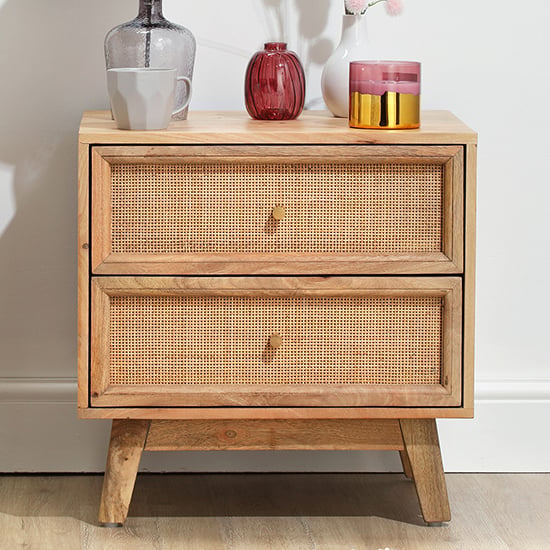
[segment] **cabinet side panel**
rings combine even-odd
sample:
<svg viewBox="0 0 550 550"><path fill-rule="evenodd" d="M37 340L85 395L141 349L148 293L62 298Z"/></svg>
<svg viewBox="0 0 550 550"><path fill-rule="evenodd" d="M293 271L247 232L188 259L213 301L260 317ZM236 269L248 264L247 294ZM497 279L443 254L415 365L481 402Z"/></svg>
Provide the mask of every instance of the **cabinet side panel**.
<svg viewBox="0 0 550 550"><path fill-rule="evenodd" d="M464 342L464 408L473 409L474 405L474 386L475 324L475 294L476 246L476 180L477 158L477 145L473 144L466 147L466 207L465 230L465 262L464 285L464 328L463 332Z"/></svg>
<svg viewBox="0 0 550 550"><path fill-rule="evenodd" d="M88 371L89 329L88 325L89 313L89 252L90 248L89 231L89 148L87 144L79 143L78 178L78 289L78 340L77 344L78 362L78 393L77 400L79 409L88 408Z"/></svg>

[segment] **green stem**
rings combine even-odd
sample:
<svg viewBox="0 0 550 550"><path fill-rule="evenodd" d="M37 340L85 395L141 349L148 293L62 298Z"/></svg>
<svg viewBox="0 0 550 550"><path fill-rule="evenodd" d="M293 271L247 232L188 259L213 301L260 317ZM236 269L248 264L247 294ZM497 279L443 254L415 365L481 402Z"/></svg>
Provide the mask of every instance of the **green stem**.
<svg viewBox="0 0 550 550"><path fill-rule="evenodd" d="M367 10L368 9L381 2L384 2L388 0L372 0L361 13L360 15L363 15ZM347 9L347 7L345 10L346 15L354 15L349 11Z"/></svg>
<svg viewBox="0 0 550 550"><path fill-rule="evenodd" d="M381 2L388 1L386 0L372 0L367 6L365 10L365 12L368 8L372 7L377 4Z"/></svg>

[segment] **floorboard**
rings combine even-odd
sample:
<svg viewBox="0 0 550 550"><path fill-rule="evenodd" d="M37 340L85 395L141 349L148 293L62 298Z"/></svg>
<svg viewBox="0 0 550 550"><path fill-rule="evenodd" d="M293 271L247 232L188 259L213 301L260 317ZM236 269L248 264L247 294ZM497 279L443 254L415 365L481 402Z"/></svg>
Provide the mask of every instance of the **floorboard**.
<svg viewBox="0 0 550 550"><path fill-rule="evenodd" d="M92 475L55 476L0 475L0 549L27 548L33 550L108 550L112 549L167 550L175 549L222 550L375 550L388 548L392 550L548 550L550 546L550 474L450 474L446 475L453 520L442 527L425 527L412 482L399 474L261 474L149 475L139 474L128 518L124 528L110 529L98 526L97 517L103 477Z"/></svg>

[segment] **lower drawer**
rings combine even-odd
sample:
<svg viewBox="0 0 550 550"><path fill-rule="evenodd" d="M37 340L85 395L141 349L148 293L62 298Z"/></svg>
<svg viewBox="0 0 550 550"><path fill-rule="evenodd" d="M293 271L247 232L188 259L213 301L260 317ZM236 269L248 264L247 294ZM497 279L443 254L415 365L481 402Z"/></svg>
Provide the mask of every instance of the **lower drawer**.
<svg viewBox="0 0 550 550"><path fill-rule="evenodd" d="M92 279L91 308L92 327L91 342L90 404L94 407L214 407L218 406L275 407L460 407L462 396L462 305L461 279L457 277L165 277L102 277Z"/></svg>

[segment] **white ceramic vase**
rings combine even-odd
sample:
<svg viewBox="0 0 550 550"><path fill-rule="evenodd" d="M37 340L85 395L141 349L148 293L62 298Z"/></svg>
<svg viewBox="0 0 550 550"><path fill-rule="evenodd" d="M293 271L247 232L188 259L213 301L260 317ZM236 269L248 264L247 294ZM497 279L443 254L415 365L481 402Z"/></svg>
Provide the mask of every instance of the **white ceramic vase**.
<svg viewBox="0 0 550 550"><path fill-rule="evenodd" d="M357 15L343 15L342 32L340 43L328 59L322 72L321 83L323 98L328 109L337 117L349 117L349 62L366 59L367 43L366 16Z"/></svg>

